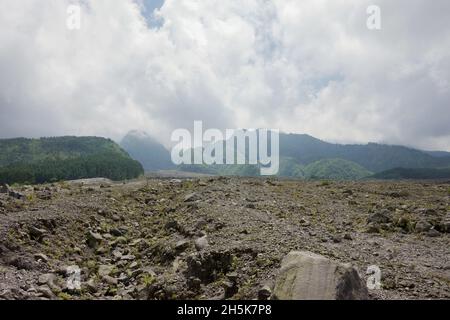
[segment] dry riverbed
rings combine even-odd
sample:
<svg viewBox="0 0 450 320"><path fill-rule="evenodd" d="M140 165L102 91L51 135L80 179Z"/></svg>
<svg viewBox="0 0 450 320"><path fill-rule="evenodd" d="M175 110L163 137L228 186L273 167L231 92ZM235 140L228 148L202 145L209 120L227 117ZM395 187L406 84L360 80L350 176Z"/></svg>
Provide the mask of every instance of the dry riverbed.
<svg viewBox="0 0 450 320"><path fill-rule="evenodd" d="M450 184L439 182L309 182L263 179L199 177L194 179L166 179L154 178L123 183L113 183L103 180L11 188L0 193L0 299L265 299L270 295L283 258L292 250L306 250L341 262L354 264L365 282L367 267L375 265L381 269L381 289L368 291L371 299L450 299Z"/></svg>

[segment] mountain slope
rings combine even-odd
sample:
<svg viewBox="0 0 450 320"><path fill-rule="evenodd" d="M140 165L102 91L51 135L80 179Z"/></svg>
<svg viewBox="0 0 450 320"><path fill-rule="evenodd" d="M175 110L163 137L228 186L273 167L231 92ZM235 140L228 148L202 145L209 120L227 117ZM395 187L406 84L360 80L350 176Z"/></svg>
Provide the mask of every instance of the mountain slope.
<svg viewBox="0 0 450 320"><path fill-rule="evenodd" d="M370 178L378 179L383 180L413 180L430 179L450 179L450 168L396 168L377 173L371 176Z"/></svg>
<svg viewBox="0 0 450 320"><path fill-rule="evenodd" d="M444 167L450 165L450 157L435 157L427 153L422 151L401 146L395 146L371 143L364 145L344 145L328 143L307 135L297 134L280 134L280 154L284 157L290 157L295 159L302 163L307 164L320 160L338 158L354 162L368 170L374 172L378 172L398 167L415 168L438 167Z"/></svg>
<svg viewBox="0 0 450 320"><path fill-rule="evenodd" d="M323 159L310 164L304 168L305 176L308 179L323 179L346 180L357 180L368 176L372 174L372 173L361 166L353 162L341 159Z"/></svg>
<svg viewBox="0 0 450 320"><path fill-rule="evenodd" d="M169 151L162 145L155 140L146 133L137 131L130 131L122 140L121 145L130 155L134 159L141 163L146 171L154 171L174 168Z"/></svg>
<svg viewBox="0 0 450 320"><path fill-rule="evenodd" d="M108 178L114 180L120 180L134 178L143 173L143 167L136 161L132 160L126 152L110 139L95 137L55 137L51 138L31 139L21 138L0 140L0 183L40 183L56 181L98 177Z"/></svg>

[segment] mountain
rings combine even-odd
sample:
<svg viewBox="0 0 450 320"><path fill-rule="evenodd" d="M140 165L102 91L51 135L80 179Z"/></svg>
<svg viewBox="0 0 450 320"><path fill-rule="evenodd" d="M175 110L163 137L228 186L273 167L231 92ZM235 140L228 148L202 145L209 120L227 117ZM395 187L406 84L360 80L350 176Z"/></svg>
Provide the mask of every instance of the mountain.
<svg viewBox="0 0 450 320"><path fill-rule="evenodd" d="M140 162L146 171L155 171L159 170L172 169L175 167L172 162L170 153L163 145L159 143L145 132L137 131L130 131L122 140L120 144L124 150L128 152L132 158Z"/></svg>
<svg viewBox="0 0 450 320"><path fill-rule="evenodd" d="M450 152L442 151L426 151L424 152L434 157L446 158L450 158Z"/></svg>
<svg viewBox="0 0 450 320"><path fill-rule="evenodd" d="M389 170L377 173L371 176L370 178L385 180L411 180L434 179L450 179L450 168L395 168Z"/></svg>
<svg viewBox="0 0 450 320"><path fill-rule="evenodd" d="M323 179L346 180L358 180L366 177L372 174L371 172L367 170L363 167L353 162L347 160L339 159L324 159L312 163L308 165L304 168L305 178L310 179Z"/></svg>
<svg viewBox="0 0 450 320"><path fill-rule="evenodd" d="M354 162L372 172L379 172L399 167L412 168L443 167L450 165L450 157L436 157L426 152L402 146L388 145L371 143L364 145L359 145L355 144L351 145L336 144L328 143L305 134L280 134L280 156L293 158L306 165L322 159L342 159Z"/></svg>
<svg viewBox="0 0 450 320"><path fill-rule="evenodd" d="M450 166L450 153L444 152L428 152L402 146L378 144L374 143L362 144L337 144L329 143L305 134L290 134L280 133L280 165L279 176L311 179L316 178L345 180L350 179L360 179L377 172L381 172L395 168L440 168ZM185 165L178 168L181 170L212 174L229 175L258 175L257 166L249 166L227 165L221 166ZM247 150L239 150L243 153Z"/></svg>
<svg viewBox="0 0 450 320"><path fill-rule="evenodd" d="M51 137L53 138L29 139L24 138L8 139L0 139L0 183L40 183L56 181L98 177L102 177L117 180L136 178L143 173L143 167L137 162L130 158L128 154L110 139L95 137Z"/></svg>

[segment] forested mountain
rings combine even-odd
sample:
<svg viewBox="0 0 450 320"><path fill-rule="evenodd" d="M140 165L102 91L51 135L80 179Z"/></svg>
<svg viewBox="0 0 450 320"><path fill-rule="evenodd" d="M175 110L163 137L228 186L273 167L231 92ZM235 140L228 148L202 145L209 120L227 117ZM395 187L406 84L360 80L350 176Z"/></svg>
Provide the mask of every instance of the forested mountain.
<svg viewBox="0 0 450 320"><path fill-rule="evenodd" d="M328 143L305 134L282 134L280 136L280 165L279 176L312 179L318 178L343 180L364 178L375 172L380 172L394 168L402 167L407 168L437 168L450 166L450 153L444 152L426 152L402 146L388 145L371 143L363 145L348 145ZM252 175L258 175L257 166L237 166L230 165L220 166L189 165L180 167L181 170L213 174Z"/></svg>
<svg viewBox="0 0 450 320"><path fill-rule="evenodd" d="M175 167L172 163L170 154L168 150L145 132L135 131L131 131L122 139L121 144L122 148L128 152L132 158L140 162L146 171L152 171L168 169L172 169Z"/></svg>
<svg viewBox="0 0 450 320"><path fill-rule="evenodd" d="M372 172L378 172L398 167L413 168L421 168L444 167L450 165L450 157L445 155L445 153L440 153L441 157L434 156L426 152L406 147L371 143L363 145L352 145L334 144L322 141L308 135L296 134L280 134L280 154L285 157L293 158L303 164L307 165L316 161L324 159L342 159L354 162Z"/></svg>
<svg viewBox="0 0 450 320"><path fill-rule="evenodd" d="M370 177L370 178L386 180L398 180L402 179L406 180L411 179L415 180L428 179L450 179L450 168L395 168L389 170L377 173Z"/></svg>
<svg viewBox="0 0 450 320"><path fill-rule="evenodd" d="M143 173L143 168L138 162L130 158L128 154L110 139L95 137L55 137L51 138L31 139L21 138L0 140L0 183L39 183L64 180L98 177L108 178L114 180L120 180L134 178Z"/></svg>

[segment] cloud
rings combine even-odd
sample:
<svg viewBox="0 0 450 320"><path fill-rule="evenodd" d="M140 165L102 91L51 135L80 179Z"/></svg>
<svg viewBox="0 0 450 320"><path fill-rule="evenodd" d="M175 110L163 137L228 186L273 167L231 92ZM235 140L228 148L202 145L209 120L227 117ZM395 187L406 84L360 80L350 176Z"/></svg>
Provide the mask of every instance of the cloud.
<svg viewBox="0 0 450 320"><path fill-rule="evenodd" d="M194 120L203 120L206 127L270 127L292 132L304 132L327 140L349 142L374 141L403 144L430 149L450 149L450 31L447 14L450 4L447 0L428 1L422 0L377 1L382 13L382 29L377 31L366 29L367 8L371 1L351 0L274 0L225 1L175 0L158 1L108 0L82 1L82 30L71 31L66 28L67 6L76 1L62 0L39 1L35 0L5 0L2 4L0 38L0 137L74 134L79 135L102 135L118 139L130 129L146 130L167 144L173 129L182 127L191 128Z"/></svg>

